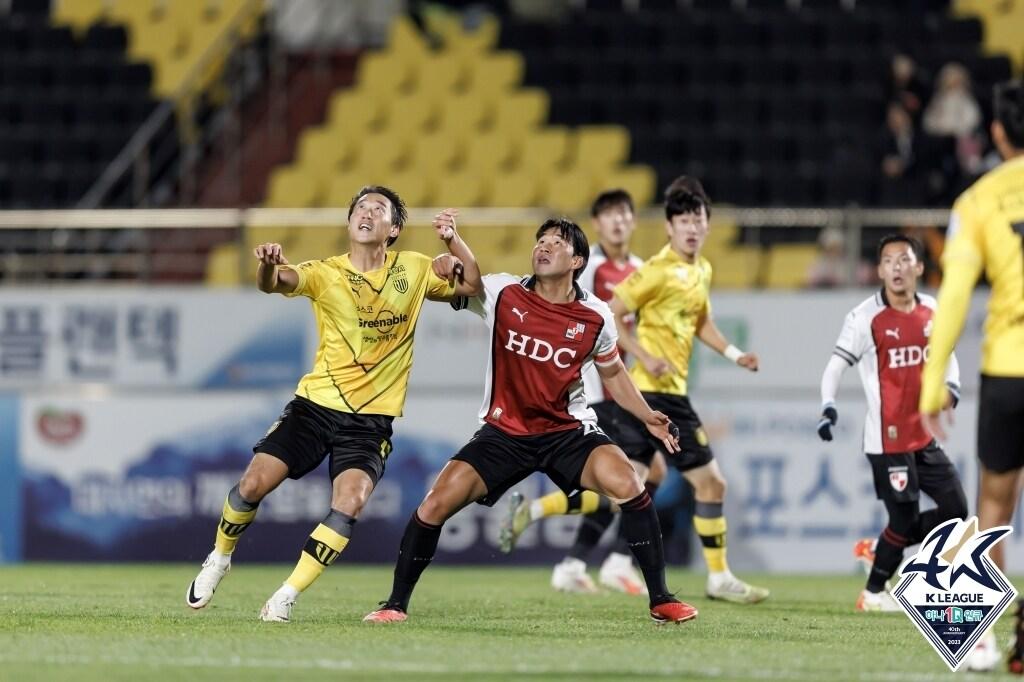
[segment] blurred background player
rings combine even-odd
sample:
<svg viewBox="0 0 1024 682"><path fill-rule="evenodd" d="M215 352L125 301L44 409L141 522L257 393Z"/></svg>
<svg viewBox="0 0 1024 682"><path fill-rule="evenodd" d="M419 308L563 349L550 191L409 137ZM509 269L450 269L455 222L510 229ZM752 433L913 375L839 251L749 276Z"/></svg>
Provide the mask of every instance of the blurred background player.
<svg viewBox="0 0 1024 682"><path fill-rule="evenodd" d="M921 370L935 306L934 298L917 292L917 280L923 273L920 244L908 236L894 234L883 237L878 246L878 277L883 281L882 289L849 312L821 380L823 414L817 430L823 441L831 441L838 416L835 398L843 374L848 367L857 364L868 405L864 425L863 448L872 469L876 494L888 510L888 522L876 541L862 540L855 545L855 556L871 566L865 589L860 594L854 607L859 611L899 611L898 606L887 591L886 584L900 565L905 547L920 543L934 527L952 518L964 518L967 513L966 499L958 473L941 447L922 426L917 407L921 383ZM954 355L945 376L943 409L952 410L959 399L959 369ZM922 513L919 507L920 490L936 501L936 508Z"/></svg>
<svg viewBox="0 0 1024 682"><path fill-rule="evenodd" d="M391 596L363 619L370 622L404 622L411 596L420 577L433 558L444 522L472 501L492 506L508 489L535 471L544 471L566 494L583 488L603 494L620 504L629 545L641 566L650 595L650 616L658 623L686 621L696 617L698 610L675 599L665 584L665 565L658 517L650 497L624 453L597 427L596 416L583 397L581 375L587 365L596 364L611 395L635 416L669 453L679 449L672 424L666 416L650 409L621 362L616 342L616 329L607 305L575 283L589 258L589 245L581 227L566 219L552 219L539 226L533 253L533 276L521 278L506 274L487 275L480 295L464 302L491 327L491 359L480 417L484 423L468 443L449 461L408 523L400 546Z"/></svg>
<svg viewBox="0 0 1024 682"><path fill-rule="evenodd" d="M1024 87L1019 80L997 86L994 99L995 119L991 125L991 136L1004 162L984 176L958 198L953 206L943 260L944 271L922 382L920 409L924 426L939 440L944 440L951 415L941 419L944 402L943 379L956 342L962 332L970 304L970 294L982 273L992 287L984 329L976 452L980 461L978 506L980 530L1011 523L1024 481L1024 258ZM966 661L971 669L991 669L1001 657L991 628ZM1024 638L1018 614L1017 639L1009 661L1011 672L1023 673ZM1005 568L1004 547L997 544L989 555L1001 569Z"/></svg>
<svg viewBox="0 0 1024 682"><path fill-rule="evenodd" d="M518 538L531 523L546 517L564 514L583 514L573 545L564 559L554 567L550 583L555 590L570 592L593 593L599 590L586 571L586 559L614 520L618 509L608 500L588 490L568 498L561 490L533 500L524 500L520 493L514 492L510 498L510 516L503 520L500 541L501 551L510 552ZM630 239L636 227L632 197L624 189L612 189L599 194L592 204L590 214L599 242L591 248L588 262L578 281L579 286L607 302L612 299L612 289L643 264L643 260L630 252ZM590 406L596 413L599 427L626 453L652 498L666 471L664 457L632 428L620 431L622 417L617 405L606 392L596 367L592 367L583 374L584 391ZM630 594L647 594L643 580L635 568L620 523L615 543L599 569L598 580L603 586Z"/></svg>
<svg viewBox="0 0 1024 682"><path fill-rule="evenodd" d="M435 230L461 264L466 279L456 286L432 273L430 258L414 252L388 250L400 234L407 216L403 201L394 191L382 186L363 187L349 204L349 252L341 256L289 265L279 243L256 246L258 288L265 293L310 297L321 334L314 370L302 378L292 400L266 434L253 448L254 456L237 485L227 494L213 547L186 593L187 606L196 609L205 607L231 566L231 556L243 532L254 521L260 501L287 478L298 479L315 470L329 455L332 486L331 510L306 541L295 570L268 600L259 614L262 621L288 622L297 596L311 585L348 545L356 520L383 474L391 447L392 421L402 413L412 361L412 338L424 299L446 300L455 295L473 295L479 290L480 276L472 253L455 230L455 212L443 211L434 221ZM361 310L390 311L388 333L363 338Z"/></svg>

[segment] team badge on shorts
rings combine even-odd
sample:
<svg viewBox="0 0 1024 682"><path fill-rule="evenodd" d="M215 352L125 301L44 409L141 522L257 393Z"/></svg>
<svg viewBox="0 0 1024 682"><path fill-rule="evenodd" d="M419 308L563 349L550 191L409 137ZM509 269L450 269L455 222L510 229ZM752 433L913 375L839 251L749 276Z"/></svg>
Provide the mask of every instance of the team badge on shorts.
<svg viewBox="0 0 1024 682"><path fill-rule="evenodd" d="M989 560L988 553L992 547L1012 532L1011 526L1002 526L978 532L976 516L964 521L953 519L934 529L922 543L920 551L902 566L900 581L892 591L894 598L952 671L956 671L977 642L1014 600L1017 593L1000 570Z"/></svg>
<svg viewBox="0 0 1024 682"><path fill-rule="evenodd" d="M709 444L709 440L705 431L702 426L695 429L694 434L697 442L700 446L705 447Z"/></svg>
<svg viewBox="0 0 1024 682"><path fill-rule="evenodd" d="M893 467L889 469L889 479L891 487L897 492L903 492L906 488L909 482L908 467Z"/></svg>

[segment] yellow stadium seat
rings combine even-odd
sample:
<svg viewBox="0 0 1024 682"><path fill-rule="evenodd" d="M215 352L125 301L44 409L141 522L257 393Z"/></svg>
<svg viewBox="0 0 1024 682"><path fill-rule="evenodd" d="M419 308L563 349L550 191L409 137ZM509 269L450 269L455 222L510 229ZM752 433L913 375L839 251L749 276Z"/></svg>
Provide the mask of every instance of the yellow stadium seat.
<svg viewBox="0 0 1024 682"><path fill-rule="evenodd" d="M751 288L758 283L760 270L762 265L762 255L760 247L727 247L718 252L711 250L707 251L703 254L711 263L713 270L711 285L713 289L724 289Z"/></svg>
<svg viewBox="0 0 1024 682"><path fill-rule="evenodd" d="M469 138L467 144L462 166L464 170L481 175L488 176L508 165L512 154L511 141L508 136L498 133L480 133Z"/></svg>
<svg viewBox="0 0 1024 682"><path fill-rule="evenodd" d="M389 27L387 42L387 49L408 62L413 63L422 59L430 54L430 49L420 32L407 15L400 13L392 21Z"/></svg>
<svg viewBox="0 0 1024 682"><path fill-rule="evenodd" d="M819 250L817 244L780 244L772 247L769 252L768 265L764 285L771 288L801 288L807 286L809 271L819 255Z"/></svg>
<svg viewBox="0 0 1024 682"><path fill-rule="evenodd" d="M296 238L293 244L285 253L290 263L299 263L309 260L320 260L346 252L348 243L347 225L339 226L304 226L295 228Z"/></svg>
<svg viewBox="0 0 1024 682"><path fill-rule="evenodd" d="M408 207L420 207L434 205L429 202L433 195L434 180L432 175L411 169L405 171L392 174L383 184L396 191Z"/></svg>
<svg viewBox="0 0 1024 682"><path fill-rule="evenodd" d="M53 19L55 23L68 25L78 32L84 32L92 24L102 18L106 4L105 0L58 0L53 9Z"/></svg>
<svg viewBox="0 0 1024 682"><path fill-rule="evenodd" d="M298 166L291 165L277 167L271 175L267 195L266 205L270 207L309 207L317 205L322 193L317 178L313 177L308 170Z"/></svg>
<svg viewBox="0 0 1024 682"><path fill-rule="evenodd" d="M418 90L413 92L388 98L386 104L388 110L387 117L387 132L398 132L406 137L413 137L421 134L436 123L437 113L437 106L436 101L426 98Z"/></svg>
<svg viewBox="0 0 1024 682"><path fill-rule="evenodd" d="M518 152L516 166L534 172L547 176L550 172L564 163L567 154L569 134L567 128L560 126L553 126L531 131L516 145Z"/></svg>
<svg viewBox="0 0 1024 682"><path fill-rule="evenodd" d="M465 64L455 55L448 52L442 52L435 55L429 56L414 65L413 85L416 91L436 103L442 102L445 97L464 90L467 84L468 72Z"/></svg>
<svg viewBox="0 0 1024 682"><path fill-rule="evenodd" d="M414 72L411 63L398 54L389 50L366 54L361 57L356 68L356 84L359 89L374 96L389 97L398 92L409 90L412 84Z"/></svg>
<svg viewBox="0 0 1024 682"><path fill-rule="evenodd" d="M542 179L534 169L520 169L509 172L499 173L492 178L486 200L489 205L500 207L531 207L536 205L540 197Z"/></svg>
<svg viewBox="0 0 1024 682"><path fill-rule="evenodd" d="M448 136L462 140L484 127L491 122L493 111L483 99L471 93L450 97L441 103L438 121L438 129Z"/></svg>
<svg viewBox="0 0 1024 682"><path fill-rule="evenodd" d="M595 179L588 169L577 168L571 171L560 172L553 174L544 185L541 200L544 205L560 211L571 211L582 210L589 206L599 186Z"/></svg>
<svg viewBox="0 0 1024 682"><path fill-rule="evenodd" d="M611 168L626 161L630 148L630 139L628 130L621 126L612 125L602 126L580 126L577 130L575 136L575 150L572 164L594 169Z"/></svg>
<svg viewBox="0 0 1024 682"><path fill-rule="evenodd" d="M296 160L296 164L308 170L314 177L327 178L342 168L351 165L356 155L358 135L346 135L344 131L334 127L316 127L305 130L299 139Z"/></svg>
<svg viewBox="0 0 1024 682"><path fill-rule="evenodd" d="M469 88L479 96L487 96L491 97L508 92L521 84L525 68L522 56L518 52L506 51L499 51L477 57L473 60Z"/></svg>
<svg viewBox="0 0 1024 682"><path fill-rule="evenodd" d="M549 97L546 91L538 88L524 88L505 95L496 101L494 121L492 125L493 129L520 139L530 129L541 125L547 121L549 110Z"/></svg>
<svg viewBox="0 0 1024 682"><path fill-rule="evenodd" d="M205 284L211 287L235 287L241 284L240 274L241 261L239 245L232 243L226 243L215 246L209 253L206 265Z"/></svg>
<svg viewBox="0 0 1024 682"><path fill-rule="evenodd" d="M632 197L635 206L642 207L652 204L656 191L657 175L651 167L643 165L636 165L617 169L604 175L602 185L612 187L619 187L626 190Z"/></svg>
<svg viewBox="0 0 1024 682"><path fill-rule="evenodd" d="M278 243L282 245L283 249L287 250L294 246L298 236L298 230L293 226L286 226L280 225L274 226L261 225L247 227L245 234L246 259L256 246L265 243Z"/></svg>
<svg viewBox="0 0 1024 682"><path fill-rule="evenodd" d="M353 170L377 174L388 174L405 166L412 156L410 140L398 130L390 129L385 129L381 132L363 135L352 141L359 147L353 166Z"/></svg>
<svg viewBox="0 0 1024 682"><path fill-rule="evenodd" d="M349 169L328 178L327 190L322 204L329 207L336 207L347 208L353 198L364 185L383 183L384 179L372 173Z"/></svg>
<svg viewBox="0 0 1024 682"><path fill-rule="evenodd" d="M437 179L437 184L434 195L430 204L437 206L466 207L483 205L487 190L487 181L483 175L475 170L467 168L463 171L440 175Z"/></svg>
<svg viewBox="0 0 1024 682"><path fill-rule="evenodd" d="M418 136L412 140L410 167L422 173L439 173L446 172L458 161L462 160L463 150L463 143L458 138L438 132L435 133Z"/></svg>
<svg viewBox="0 0 1024 682"><path fill-rule="evenodd" d="M338 92L332 96L329 102L327 119L330 125L344 130L348 133L355 134L376 129L384 119L385 107L385 99L376 97L372 93L356 89L349 89Z"/></svg>

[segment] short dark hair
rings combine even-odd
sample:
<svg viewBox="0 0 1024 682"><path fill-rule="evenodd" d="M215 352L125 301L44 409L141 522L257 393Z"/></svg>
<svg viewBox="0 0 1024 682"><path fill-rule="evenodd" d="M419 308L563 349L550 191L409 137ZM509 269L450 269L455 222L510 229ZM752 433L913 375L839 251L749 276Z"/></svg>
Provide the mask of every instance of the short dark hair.
<svg viewBox="0 0 1024 682"><path fill-rule="evenodd" d="M631 195L626 190L619 188L603 191L596 197L591 206L591 217L596 217L602 212L620 205L626 205L632 213L635 209Z"/></svg>
<svg viewBox="0 0 1024 682"><path fill-rule="evenodd" d="M699 213L702 206L710 219L711 214L711 201L699 180L693 177L684 175L677 178L666 188L664 196L666 219L670 221L676 215Z"/></svg>
<svg viewBox="0 0 1024 682"><path fill-rule="evenodd" d="M580 226L568 218L562 217L548 219L538 228L535 239L539 240L545 233L552 229L556 229L560 238L571 243L573 247L573 255L583 257L583 265L573 272L573 280L576 281L585 269L589 260L590 250L588 239Z"/></svg>
<svg viewBox="0 0 1024 682"><path fill-rule="evenodd" d="M994 90L994 118L1001 123L1011 144L1017 148L1024 149L1024 84L1020 79L1016 79L997 84Z"/></svg>
<svg viewBox="0 0 1024 682"><path fill-rule="evenodd" d="M351 200L348 212L348 218L350 218L358 201L367 194L376 193L384 196L390 201L392 208L392 226L397 227L401 231L408 217L408 213L405 204L399 195L393 190L385 186L377 185L368 185L361 188L357 194ZM397 235L388 239L387 246L391 246L397 239Z"/></svg>
<svg viewBox="0 0 1024 682"><path fill-rule="evenodd" d="M923 247L920 241L908 235L898 233L894 233L883 236L879 242L877 248L877 256L876 260L880 263L883 250L888 244L895 243L905 243L909 245L919 261L923 261L924 255Z"/></svg>

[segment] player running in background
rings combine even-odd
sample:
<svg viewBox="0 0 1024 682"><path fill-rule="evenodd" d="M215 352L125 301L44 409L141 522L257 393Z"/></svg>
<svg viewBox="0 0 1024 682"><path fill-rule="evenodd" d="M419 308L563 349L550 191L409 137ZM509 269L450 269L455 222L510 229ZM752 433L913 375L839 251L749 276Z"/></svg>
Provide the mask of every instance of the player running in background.
<svg viewBox="0 0 1024 682"><path fill-rule="evenodd" d="M533 252L533 277L522 278L502 273L483 277L483 293L464 302L491 327L491 349L484 401L480 414L483 425L467 444L448 462L408 523L400 545L391 596L363 620L371 622L404 622L411 595L421 575L433 559L444 522L472 501L492 506L508 489L535 471L543 471L566 493L586 488L603 494L620 504L629 545L643 572L650 595L650 616L658 623L686 621L696 617L697 610L676 600L667 588L660 529L654 505L624 453L597 426L595 413L586 405L581 378L585 367L595 362L611 395L644 423L648 431L670 452L678 448L669 418L649 408L619 358L614 321L606 304L575 283L589 259L589 245L581 228L567 219L552 219L539 227Z"/></svg>
<svg viewBox="0 0 1024 682"><path fill-rule="evenodd" d="M862 445L872 469L876 496L884 502L888 515L887 524L874 544L869 538L856 543L854 555L871 566L865 589L860 594L854 607L859 611L899 611L885 586L900 565L905 547L920 543L934 527L952 518L964 518L967 513L966 499L959 476L949 458L923 427L917 408L921 385L921 373L936 300L917 292L917 282L923 271L920 245L910 237L895 234L885 236L878 245L878 275L883 283L882 289L849 312L821 381L823 413L817 429L822 440L831 441L838 414L835 399L840 380L847 367L857 364L867 402ZM959 399L959 370L954 356L944 378L943 409L952 409ZM933 499L937 507L922 513L919 509L920 490Z"/></svg>
<svg viewBox="0 0 1024 682"><path fill-rule="evenodd" d="M258 288L263 292L310 298L321 335L314 368L299 381L295 397L254 448L254 456L237 485L228 493L213 548L186 594L187 605L195 609L206 606L231 566L231 556L244 530L254 521L260 501L287 478L300 479L329 457L332 494L330 511L308 538L293 572L265 604L259 616L264 621L288 622L296 599L340 554L349 542L357 518L382 475L391 449L392 421L402 413L413 356L413 336L424 299L446 300L455 295L475 295L480 289L480 274L472 253L455 230L455 211L444 211L433 220L435 229L464 267L464 280L456 285L433 274L430 257L414 252L388 250L402 230L408 213L398 195L384 186L366 186L352 200L348 213L349 254L289 265L278 243L256 246Z"/></svg>
<svg viewBox="0 0 1024 682"><path fill-rule="evenodd" d="M920 405L923 423L940 440L945 439L945 427L940 417L944 398L942 381L955 344L967 318L971 292L983 272L992 288L984 327L976 452L980 461L978 515L981 530L1011 523L1024 481L1024 279L1024 84L1020 80L997 85L994 100L994 120L991 126L992 140L1005 162L984 175L953 204L943 259L943 274L929 347L930 353L924 369ZM991 629L966 660L971 669L992 669L1001 657ZM1010 670L1019 674L1024 670L1024 624L1018 616L1016 645L1010 655ZM1000 568L1005 568L1003 544L994 545L989 555Z"/></svg>
<svg viewBox="0 0 1024 682"><path fill-rule="evenodd" d="M586 571L586 559L615 519L617 508L609 500L589 491L568 497L560 490L533 500L526 500L516 491L510 497L509 516L503 520L499 545L503 552L510 552L518 538L530 524L546 517L564 514L583 514L574 542L566 557L553 568L551 586L561 592L594 593L599 590ZM632 197L621 188L600 193L591 205L591 217L600 242L591 248L589 260L578 281L579 286L607 302L611 300L613 289L644 262L630 252L630 239L636 227ZM666 471L664 457L635 429L620 430L621 410L604 388L596 366L591 366L583 376L584 392L590 406L597 415L598 425L628 456L652 498ZM599 582L610 589L638 595L647 593L642 577L636 570L620 523L614 545L598 571Z"/></svg>

